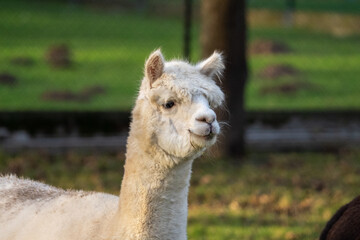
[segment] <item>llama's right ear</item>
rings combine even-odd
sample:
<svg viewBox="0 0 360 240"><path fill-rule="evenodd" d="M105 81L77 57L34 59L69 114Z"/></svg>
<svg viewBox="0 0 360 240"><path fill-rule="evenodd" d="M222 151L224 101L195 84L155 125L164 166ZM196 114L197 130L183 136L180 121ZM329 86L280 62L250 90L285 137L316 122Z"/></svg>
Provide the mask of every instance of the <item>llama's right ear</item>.
<svg viewBox="0 0 360 240"><path fill-rule="evenodd" d="M145 66L145 76L149 82L150 89L151 87L152 89L152 85L163 73L164 69L164 65L165 61L160 49L159 49L151 53L151 54L147 60Z"/></svg>

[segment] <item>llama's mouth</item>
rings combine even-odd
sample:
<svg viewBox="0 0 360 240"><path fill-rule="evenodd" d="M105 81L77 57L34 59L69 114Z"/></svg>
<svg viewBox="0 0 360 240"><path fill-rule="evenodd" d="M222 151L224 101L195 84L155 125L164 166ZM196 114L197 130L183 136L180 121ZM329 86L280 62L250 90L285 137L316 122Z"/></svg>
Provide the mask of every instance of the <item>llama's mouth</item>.
<svg viewBox="0 0 360 240"><path fill-rule="evenodd" d="M212 132L208 133L210 134L204 135L200 135L195 133L189 129L190 130L188 130L191 136L196 138L199 139L207 141L209 141L213 140L216 136L217 135Z"/></svg>

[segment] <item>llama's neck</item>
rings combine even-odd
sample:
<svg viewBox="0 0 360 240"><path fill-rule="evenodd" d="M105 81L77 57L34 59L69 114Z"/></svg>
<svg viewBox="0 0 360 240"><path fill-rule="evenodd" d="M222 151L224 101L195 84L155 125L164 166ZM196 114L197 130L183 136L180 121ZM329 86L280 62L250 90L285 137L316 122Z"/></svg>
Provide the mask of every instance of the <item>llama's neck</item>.
<svg viewBox="0 0 360 240"><path fill-rule="evenodd" d="M170 167L162 164L167 161L173 161L170 157L158 150L149 155L138 148L141 144L137 139L130 136L128 142L128 149L125 167L125 172L122 184L120 196L120 202L116 225L118 238L123 240L134 239L149 240L153 239L186 240L187 212L187 201L192 160L183 161Z"/></svg>

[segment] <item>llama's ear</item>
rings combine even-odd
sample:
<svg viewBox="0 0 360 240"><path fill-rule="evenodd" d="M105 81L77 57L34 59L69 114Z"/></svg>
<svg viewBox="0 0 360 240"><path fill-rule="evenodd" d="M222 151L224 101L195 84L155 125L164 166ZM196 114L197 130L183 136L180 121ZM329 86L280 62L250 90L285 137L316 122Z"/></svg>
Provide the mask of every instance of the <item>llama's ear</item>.
<svg viewBox="0 0 360 240"><path fill-rule="evenodd" d="M221 53L215 51L210 57L203 61L198 64L197 66L200 70L201 73L211 78L213 78L215 75L220 76L225 68L225 66L223 62L223 58Z"/></svg>
<svg viewBox="0 0 360 240"><path fill-rule="evenodd" d="M164 65L165 61L160 49L159 49L151 53L151 54L147 60L145 66L145 76L148 80L149 82L150 88L152 88L152 84L163 74L164 69Z"/></svg>

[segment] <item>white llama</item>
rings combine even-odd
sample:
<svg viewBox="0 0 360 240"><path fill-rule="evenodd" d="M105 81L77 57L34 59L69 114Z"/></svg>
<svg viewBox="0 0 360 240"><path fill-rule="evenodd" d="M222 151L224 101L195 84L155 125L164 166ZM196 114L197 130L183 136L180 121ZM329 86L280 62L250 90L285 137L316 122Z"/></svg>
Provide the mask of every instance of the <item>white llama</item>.
<svg viewBox="0 0 360 240"><path fill-rule="evenodd" d="M151 54L145 65L145 74L135 106L132 112L132 120L127 145L125 172L119 197L103 193L63 190L40 183L11 176L0 177L0 240L107 240L186 240L187 210L187 199L192 162L215 142L220 129L213 109L223 104L224 95L212 78L221 73L224 67L221 55L215 52L212 56L194 66L182 61L165 61L159 49Z"/></svg>

